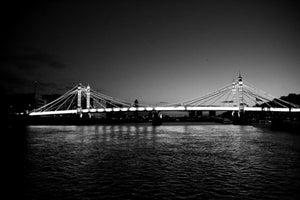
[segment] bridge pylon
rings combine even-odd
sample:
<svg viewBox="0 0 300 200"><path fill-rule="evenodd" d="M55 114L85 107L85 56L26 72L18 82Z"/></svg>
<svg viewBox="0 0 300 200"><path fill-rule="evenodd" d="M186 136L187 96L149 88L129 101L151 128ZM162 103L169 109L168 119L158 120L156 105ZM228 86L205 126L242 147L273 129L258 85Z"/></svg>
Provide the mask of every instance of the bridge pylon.
<svg viewBox="0 0 300 200"><path fill-rule="evenodd" d="M77 89L77 113L81 115L79 116L82 116L82 103L81 105L82 101L81 103L82 93L82 87L81 83L79 83Z"/></svg>
<svg viewBox="0 0 300 200"><path fill-rule="evenodd" d="M243 82L241 74L239 72L238 83L238 102L239 112L241 115L244 111L244 107L243 96Z"/></svg>
<svg viewBox="0 0 300 200"><path fill-rule="evenodd" d="M232 94L232 105L235 106L236 104L236 83L234 78L233 77L232 86L232 92L231 90Z"/></svg>
<svg viewBox="0 0 300 200"><path fill-rule="evenodd" d="M89 84L86 88L86 108L89 109L90 109L90 88Z"/></svg>
<svg viewBox="0 0 300 200"><path fill-rule="evenodd" d="M91 96L90 92L90 88L89 84L86 88L86 109L88 109L88 111L90 111L91 106L90 101L90 94ZM89 112L88 115L89 118L91 118L91 113Z"/></svg>
<svg viewBox="0 0 300 200"><path fill-rule="evenodd" d="M153 126L158 125L162 125L162 114L158 111L152 111L152 125L155 125Z"/></svg>

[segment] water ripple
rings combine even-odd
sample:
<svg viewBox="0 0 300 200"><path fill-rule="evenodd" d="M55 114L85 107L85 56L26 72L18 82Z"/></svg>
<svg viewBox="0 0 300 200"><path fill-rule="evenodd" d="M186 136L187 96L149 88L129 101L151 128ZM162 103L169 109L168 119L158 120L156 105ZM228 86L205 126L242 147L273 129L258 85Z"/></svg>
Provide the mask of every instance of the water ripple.
<svg viewBox="0 0 300 200"><path fill-rule="evenodd" d="M248 126L218 125L185 125L152 127L147 125L135 126L129 125L125 126L28 126L28 149L26 153L27 164L26 185L25 195L29 199L184 199L297 199L300 182L300 152L299 148L300 140L299 135L267 131Z"/></svg>

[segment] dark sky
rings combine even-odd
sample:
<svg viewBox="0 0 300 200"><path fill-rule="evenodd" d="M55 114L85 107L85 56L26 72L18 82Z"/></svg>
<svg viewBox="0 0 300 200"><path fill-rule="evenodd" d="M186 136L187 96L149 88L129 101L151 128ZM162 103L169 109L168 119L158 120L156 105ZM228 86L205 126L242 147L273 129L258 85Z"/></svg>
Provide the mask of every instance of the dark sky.
<svg viewBox="0 0 300 200"><path fill-rule="evenodd" d="M12 2L1 7L1 22L2 26L1 37L1 87L7 92L33 92L34 81L38 82L38 93L61 93L80 82L108 95L129 100L137 98L144 103L172 102L200 96L230 83L240 70L244 78L256 86L278 97L290 93L300 93L300 52L299 5L291 1L244 1L240 0L234 1L215 0L203 1L106 1L93 2L81 1L40 1L26 3Z"/></svg>

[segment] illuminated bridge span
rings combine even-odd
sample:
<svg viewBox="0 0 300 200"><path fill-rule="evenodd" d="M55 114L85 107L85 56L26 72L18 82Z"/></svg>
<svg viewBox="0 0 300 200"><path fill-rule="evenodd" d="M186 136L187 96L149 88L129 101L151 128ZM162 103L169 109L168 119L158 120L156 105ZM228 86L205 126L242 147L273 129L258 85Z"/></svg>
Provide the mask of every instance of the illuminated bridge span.
<svg viewBox="0 0 300 200"><path fill-rule="evenodd" d="M234 111L238 112L253 111L290 112L300 112L300 106L275 97L257 88L245 81L243 81L240 74L237 80L213 92L203 96L180 102L155 106L135 103L111 97L93 90L88 86L84 86L80 84L76 86L55 100L29 113L30 116L55 115L71 114L98 113L112 112L153 111Z"/></svg>

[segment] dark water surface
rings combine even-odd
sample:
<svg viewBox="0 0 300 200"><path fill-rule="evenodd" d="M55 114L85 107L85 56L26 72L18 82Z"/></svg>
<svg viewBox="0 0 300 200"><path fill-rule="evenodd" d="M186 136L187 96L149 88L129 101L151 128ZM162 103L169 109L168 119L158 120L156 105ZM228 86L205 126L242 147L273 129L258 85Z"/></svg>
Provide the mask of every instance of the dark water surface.
<svg viewBox="0 0 300 200"><path fill-rule="evenodd" d="M300 186L300 135L281 132L275 132L250 126L222 125L166 125L155 127L148 125L126 125L100 126L27 126L27 132L25 158L25 183L24 190L26 199L297 199Z"/></svg>

